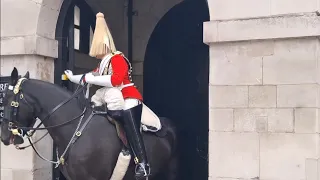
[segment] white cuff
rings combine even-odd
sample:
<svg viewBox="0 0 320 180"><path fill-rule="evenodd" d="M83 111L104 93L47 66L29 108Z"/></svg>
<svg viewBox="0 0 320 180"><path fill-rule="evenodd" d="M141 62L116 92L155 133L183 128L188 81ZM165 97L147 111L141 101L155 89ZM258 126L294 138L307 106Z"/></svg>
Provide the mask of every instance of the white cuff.
<svg viewBox="0 0 320 180"><path fill-rule="evenodd" d="M81 75L74 75L69 78L70 81L76 84L79 84L80 82L80 80L83 75L84 74L79 74ZM81 85L83 85L84 84L82 80Z"/></svg>
<svg viewBox="0 0 320 180"><path fill-rule="evenodd" d="M99 86L110 87L114 87L111 82L111 75L104 75L102 76L96 76L88 78L88 80L86 77L86 82L90 84L98 85Z"/></svg>

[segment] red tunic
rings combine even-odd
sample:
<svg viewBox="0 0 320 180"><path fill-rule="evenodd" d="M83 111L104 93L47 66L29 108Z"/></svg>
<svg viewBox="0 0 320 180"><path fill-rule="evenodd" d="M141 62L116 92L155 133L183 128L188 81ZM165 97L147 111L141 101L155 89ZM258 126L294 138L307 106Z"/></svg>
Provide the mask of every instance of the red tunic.
<svg viewBox="0 0 320 180"><path fill-rule="evenodd" d="M112 70L111 80L111 84L115 87L116 86L120 86L123 82L123 86L124 85L132 83L129 79L128 71L129 69L127 62L121 55L117 54L112 57L110 61ZM135 86L127 86L129 87L124 87L122 90L122 92L124 99L129 98L133 98L141 100L143 99L141 94ZM99 65L94 71L94 72L98 72L99 70Z"/></svg>

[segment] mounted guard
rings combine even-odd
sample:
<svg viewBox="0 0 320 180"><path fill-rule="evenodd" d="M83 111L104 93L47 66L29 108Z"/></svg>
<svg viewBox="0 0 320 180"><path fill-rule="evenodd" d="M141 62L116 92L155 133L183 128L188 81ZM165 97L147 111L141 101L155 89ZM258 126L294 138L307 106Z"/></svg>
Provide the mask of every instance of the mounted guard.
<svg viewBox="0 0 320 180"><path fill-rule="evenodd" d="M102 106L106 105L108 114L123 126L136 165L135 175L137 179L149 177L150 173L150 167L146 153L144 142L141 135L141 129L155 132L161 129L160 119L142 102L143 98L139 91L134 85L131 75L132 71L132 66L122 52L116 50L114 42L107 24L102 13L98 13L96 16L96 25L89 55L101 60L97 68L91 72L85 74L75 75L70 70L66 70L65 73L69 80L74 83L81 84L86 82L90 85L103 86L92 96L91 101L95 109ZM146 126L149 124L143 122L149 119L152 118L159 120L151 126ZM147 113L149 117L143 120L142 115ZM124 155L129 154L125 148L121 153Z"/></svg>

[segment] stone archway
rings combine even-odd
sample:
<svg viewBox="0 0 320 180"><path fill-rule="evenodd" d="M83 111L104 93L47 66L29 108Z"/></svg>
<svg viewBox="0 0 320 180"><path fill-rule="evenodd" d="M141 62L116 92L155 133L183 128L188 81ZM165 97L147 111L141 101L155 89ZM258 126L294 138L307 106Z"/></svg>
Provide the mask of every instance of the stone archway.
<svg viewBox="0 0 320 180"><path fill-rule="evenodd" d="M209 47L203 43L202 38L203 34L202 23L210 19L206 1L200 1L186 0L171 8L162 18L158 23L152 33L147 46L144 63L144 97L145 103L159 115L172 119L178 129L179 149L180 158L179 163L180 168L179 173L179 179L191 180L200 179L204 179L208 177L208 164L207 160L208 148L208 122L209 116L208 107L209 67Z"/></svg>

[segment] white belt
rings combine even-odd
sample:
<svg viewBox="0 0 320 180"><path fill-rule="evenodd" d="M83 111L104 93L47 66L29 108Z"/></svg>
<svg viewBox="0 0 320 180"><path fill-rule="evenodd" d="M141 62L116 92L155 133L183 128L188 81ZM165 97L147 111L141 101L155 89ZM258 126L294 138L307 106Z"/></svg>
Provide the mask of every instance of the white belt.
<svg viewBox="0 0 320 180"><path fill-rule="evenodd" d="M134 84L135 83L130 83L128 84L127 84L119 86L120 91L121 90L126 87L133 86Z"/></svg>

